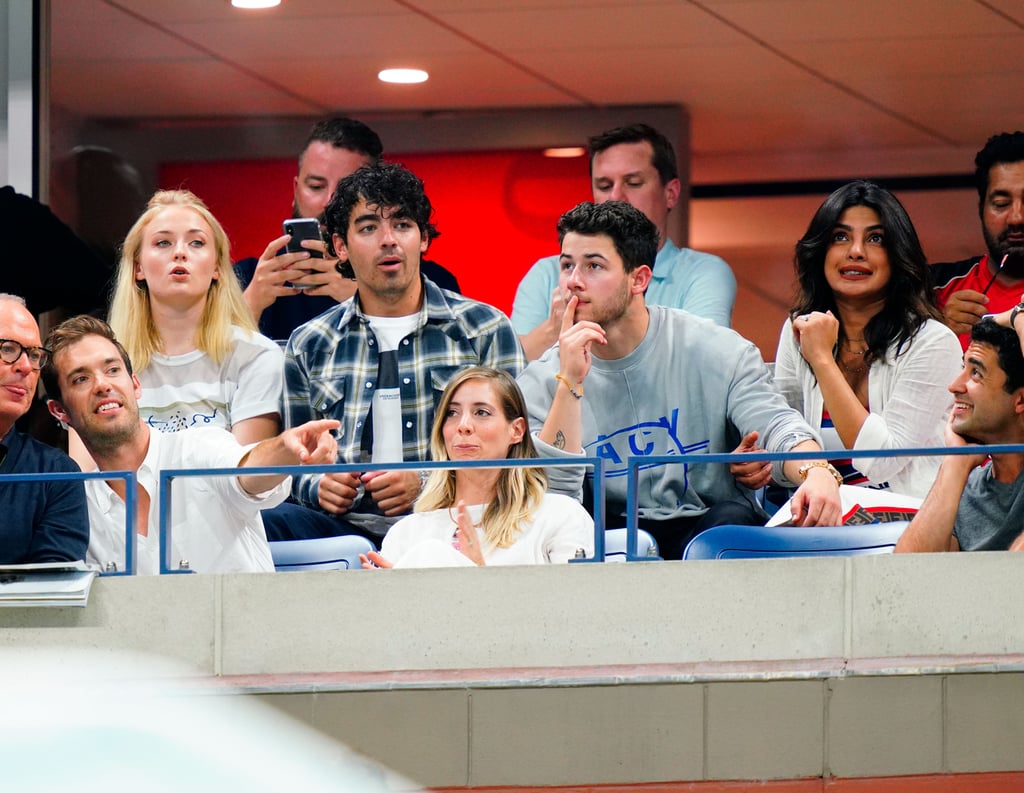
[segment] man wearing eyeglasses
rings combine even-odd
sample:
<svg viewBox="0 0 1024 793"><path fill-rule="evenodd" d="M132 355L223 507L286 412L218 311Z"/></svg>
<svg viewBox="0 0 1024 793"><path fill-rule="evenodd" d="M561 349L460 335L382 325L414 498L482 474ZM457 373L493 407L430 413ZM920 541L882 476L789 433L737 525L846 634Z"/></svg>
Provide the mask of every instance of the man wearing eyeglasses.
<svg viewBox="0 0 1024 793"><path fill-rule="evenodd" d="M41 345L39 328L23 299L14 295L0 294L0 448L0 475L26 473L79 472L79 468L67 455L15 429L15 423L31 406L42 366L47 362L48 353ZM16 564L84 560L89 539L89 522L83 481L62 481L48 482L0 482L0 508L4 517L0 524L0 564Z"/></svg>

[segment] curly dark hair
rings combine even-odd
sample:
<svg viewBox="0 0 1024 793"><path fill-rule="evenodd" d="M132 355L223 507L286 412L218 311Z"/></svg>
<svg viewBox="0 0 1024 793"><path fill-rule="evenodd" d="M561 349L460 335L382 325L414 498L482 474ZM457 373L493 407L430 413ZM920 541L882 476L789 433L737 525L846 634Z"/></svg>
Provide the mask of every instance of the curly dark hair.
<svg viewBox="0 0 1024 793"><path fill-rule="evenodd" d="M324 210L329 240L336 234L346 241L351 214L361 198L366 200L367 205L387 210L390 215L408 219L416 223L423 237L430 243L441 234L431 221L433 210L430 199L425 195L423 181L401 164L379 162L364 166L340 180L332 197Z"/></svg>
<svg viewBox="0 0 1024 793"><path fill-rule="evenodd" d="M648 142L652 148L652 165L658 173L663 185L678 177L677 163L673 147L667 138L657 130L647 124L637 123L611 129L589 138L588 143L592 174L592 165L594 156L616 145L627 143Z"/></svg>
<svg viewBox="0 0 1024 793"><path fill-rule="evenodd" d="M975 158L975 184L979 198L979 214L983 211L989 184L989 177L992 167L998 164L1006 164L1024 161L1024 132L1016 131L1012 133L1005 132L991 136Z"/></svg>
<svg viewBox="0 0 1024 793"><path fill-rule="evenodd" d="M625 272L630 273L643 264L653 268L659 245L659 233L655 224L637 209L627 203L619 201L607 201L602 203L583 202L562 215L557 225L560 245L567 233L571 232L589 236L603 234L609 237L622 260Z"/></svg>
<svg viewBox="0 0 1024 793"><path fill-rule="evenodd" d="M1024 385L1024 360L1019 339L1015 331L998 325L990 318L984 318L971 328L971 341L989 345L995 349L999 363L1006 376L1004 391L1011 393Z"/></svg>
<svg viewBox="0 0 1024 793"><path fill-rule="evenodd" d="M878 213L884 232L884 244L888 255L891 275L886 290L884 306L868 323L865 329L865 364L884 359L889 346L896 344L896 355L900 355L927 319L943 320L934 296L930 269L915 229L904 207L891 192L869 181L857 180L836 189L819 207L803 237L796 244L795 265L798 282L798 294L790 314L791 318L814 311L831 311L839 317L834 294L827 281L824 268L825 257L832 241L832 235L843 213L851 207L864 206ZM840 324L839 341L845 340L845 331Z"/></svg>

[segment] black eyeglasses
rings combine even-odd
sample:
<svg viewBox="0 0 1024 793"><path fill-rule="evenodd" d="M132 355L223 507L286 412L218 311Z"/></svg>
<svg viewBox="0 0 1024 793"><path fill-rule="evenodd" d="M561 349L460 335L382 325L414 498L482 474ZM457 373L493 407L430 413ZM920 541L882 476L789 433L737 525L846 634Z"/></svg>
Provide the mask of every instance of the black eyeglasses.
<svg viewBox="0 0 1024 793"><path fill-rule="evenodd" d="M27 356L30 366L35 370L40 370L49 361L50 351L42 347L27 347L16 341L7 339L0 339L0 360L8 364L15 364L23 354Z"/></svg>

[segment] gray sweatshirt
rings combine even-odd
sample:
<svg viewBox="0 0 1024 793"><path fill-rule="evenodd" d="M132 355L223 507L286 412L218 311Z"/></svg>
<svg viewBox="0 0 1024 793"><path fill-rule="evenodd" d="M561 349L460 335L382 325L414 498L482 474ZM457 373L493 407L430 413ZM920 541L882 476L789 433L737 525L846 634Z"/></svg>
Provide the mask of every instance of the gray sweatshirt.
<svg viewBox="0 0 1024 793"><path fill-rule="evenodd" d="M644 339L629 355L612 361L593 356L582 405L584 455L604 458L606 502L609 515L625 515L628 456L732 452L747 432L758 430L759 444L769 451L787 451L805 439L819 440L802 416L789 406L773 385L771 374L755 346L735 332L684 311L649 305L650 323ZM753 492L735 482L726 464L653 465L641 468L638 487L640 517L658 520L701 514L721 500L753 500ZM523 371L518 380L527 401L531 427L540 456L571 459L575 456L537 439L558 386L559 352L557 343ZM547 468L552 490L580 496L584 472L582 468ZM773 474L777 482L787 483L777 463Z"/></svg>

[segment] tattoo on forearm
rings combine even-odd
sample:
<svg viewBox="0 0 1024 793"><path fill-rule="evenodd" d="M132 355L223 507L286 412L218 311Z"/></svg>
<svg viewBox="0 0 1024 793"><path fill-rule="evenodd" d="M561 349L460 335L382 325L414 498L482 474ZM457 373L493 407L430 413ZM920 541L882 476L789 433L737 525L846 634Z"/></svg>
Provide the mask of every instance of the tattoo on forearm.
<svg viewBox="0 0 1024 793"><path fill-rule="evenodd" d="M559 430L556 434L553 445L556 448L560 449L564 449L566 445L566 440L563 432Z"/></svg>

